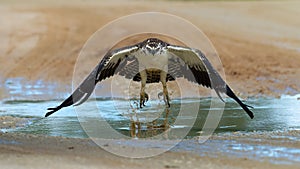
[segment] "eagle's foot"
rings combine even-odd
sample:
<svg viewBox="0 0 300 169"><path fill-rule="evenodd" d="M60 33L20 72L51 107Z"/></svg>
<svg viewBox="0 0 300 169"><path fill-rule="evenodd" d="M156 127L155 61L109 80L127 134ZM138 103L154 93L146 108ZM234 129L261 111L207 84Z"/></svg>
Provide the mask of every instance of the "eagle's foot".
<svg viewBox="0 0 300 169"><path fill-rule="evenodd" d="M170 106L169 99L167 96L167 99L164 99L165 104L168 109Z"/></svg>
<svg viewBox="0 0 300 169"><path fill-rule="evenodd" d="M145 92L141 92L140 97L140 107L141 109L144 105L145 107L145 102L147 102L149 98L149 95Z"/></svg>
<svg viewBox="0 0 300 169"><path fill-rule="evenodd" d="M170 104L168 100L167 103L168 104L166 104L168 108L170 108Z"/></svg>
<svg viewBox="0 0 300 169"><path fill-rule="evenodd" d="M165 103L167 108L168 107L169 109L170 106L169 99L170 101L169 96L167 91L164 91L163 94L164 98L163 96L164 100Z"/></svg>

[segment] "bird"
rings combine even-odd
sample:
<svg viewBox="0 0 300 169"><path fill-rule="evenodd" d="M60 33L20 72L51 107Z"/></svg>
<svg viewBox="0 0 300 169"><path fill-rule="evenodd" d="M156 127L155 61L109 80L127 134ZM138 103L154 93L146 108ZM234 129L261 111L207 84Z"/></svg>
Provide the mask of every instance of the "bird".
<svg viewBox="0 0 300 169"><path fill-rule="evenodd" d="M170 44L157 38L149 38L136 44L108 51L96 67L92 71L73 92L69 97L64 100L61 104L53 108L48 108L48 112L44 115L46 117L65 107L72 106L70 105L77 106L85 102L93 92L96 84L106 79L115 75L119 75L124 77L141 83L139 108L143 108L149 97L145 91L146 83L157 83L161 82L163 88L162 92L163 98L167 107L170 107L170 100L167 87L167 82L176 80L178 78L183 78L189 81L205 87L213 89L221 100L225 102L221 95L221 93L225 94L237 102L252 120L254 117L254 113L248 108L253 108L253 107L243 103L236 95L215 69L201 50L183 46L179 46Z"/></svg>

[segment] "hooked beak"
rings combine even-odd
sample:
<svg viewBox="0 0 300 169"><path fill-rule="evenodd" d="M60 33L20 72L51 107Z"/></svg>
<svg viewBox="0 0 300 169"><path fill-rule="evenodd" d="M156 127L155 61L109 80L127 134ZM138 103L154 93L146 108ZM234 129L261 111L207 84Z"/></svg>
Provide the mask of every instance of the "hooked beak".
<svg viewBox="0 0 300 169"><path fill-rule="evenodd" d="M150 52L154 57L154 54L158 51L154 50L151 50Z"/></svg>
<svg viewBox="0 0 300 169"><path fill-rule="evenodd" d="M149 51L149 54L150 52L153 56L160 50L158 49L151 49L147 51Z"/></svg>

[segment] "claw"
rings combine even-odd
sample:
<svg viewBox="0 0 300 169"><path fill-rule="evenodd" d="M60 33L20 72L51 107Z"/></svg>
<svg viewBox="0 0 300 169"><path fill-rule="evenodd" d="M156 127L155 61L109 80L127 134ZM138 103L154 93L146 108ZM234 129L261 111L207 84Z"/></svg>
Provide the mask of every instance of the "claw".
<svg viewBox="0 0 300 169"><path fill-rule="evenodd" d="M140 94L140 107L141 109L144 105L145 107L145 103L149 100L149 95L147 93L143 92Z"/></svg>
<svg viewBox="0 0 300 169"><path fill-rule="evenodd" d="M167 105L167 107L170 108L170 104L168 100Z"/></svg>
<svg viewBox="0 0 300 169"><path fill-rule="evenodd" d="M164 95L164 101L167 107L169 108L170 107L169 98L168 94Z"/></svg>
<svg viewBox="0 0 300 169"><path fill-rule="evenodd" d="M149 100L149 96L146 92L145 94L145 97L143 102L143 106L145 106L145 102L147 102Z"/></svg>
<svg viewBox="0 0 300 169"><path fill-rule="evenodd" d="M169 99L170 100L169 98L168 91L166 87L167 86L164 86L163 91L163 98L165 103L168 108L170 107Z"/></svg>

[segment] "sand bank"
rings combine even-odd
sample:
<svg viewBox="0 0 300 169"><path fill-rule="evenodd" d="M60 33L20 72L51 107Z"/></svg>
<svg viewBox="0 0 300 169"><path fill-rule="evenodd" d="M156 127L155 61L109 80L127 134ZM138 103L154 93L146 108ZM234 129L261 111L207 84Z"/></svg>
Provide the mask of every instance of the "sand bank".
<svg viewBox="0 0 300 169"><path fill-rule="evenodd" d="M1 24L1 40L0 61L0 76L3 82L6 78L15 77L23 77L29 80L45 80L70 85L72 81L73 70L79 53L83 45L94 32L109 22L122 16L138 12L153 11L165 12L182 17L193 23L205 33L211 41L219 54L224 68L227 81L237 93L243 96L253 96L268 95L279 96L283 94L296 94L300 92L299 74L300 56L299 45L300 41L298 20L300 3L295 1L274 2L270 1L238 2L182 2L158 1L154 3L133 1L115 1L111 2L87 1L77 1L56 3L48 1L33 1L25 2L16 1L2 2L1 11L1 21L5 24ZM109 49L103 49L99 47L99 51L95 51L83 66L86 71L81 73L86 76L99 60L99 53L104 53Z"/></svg>

